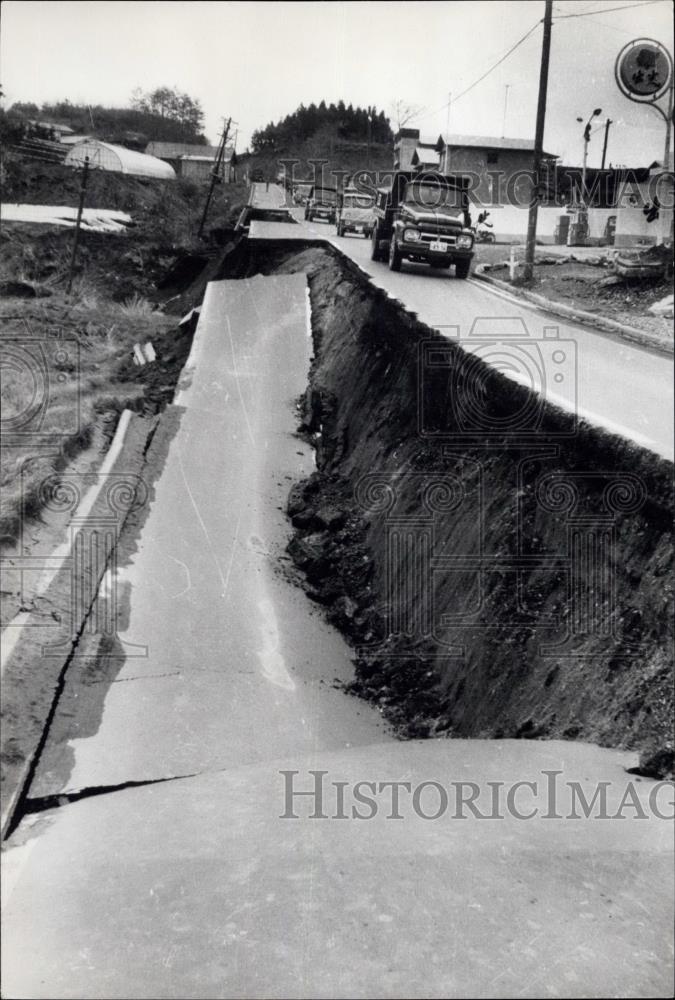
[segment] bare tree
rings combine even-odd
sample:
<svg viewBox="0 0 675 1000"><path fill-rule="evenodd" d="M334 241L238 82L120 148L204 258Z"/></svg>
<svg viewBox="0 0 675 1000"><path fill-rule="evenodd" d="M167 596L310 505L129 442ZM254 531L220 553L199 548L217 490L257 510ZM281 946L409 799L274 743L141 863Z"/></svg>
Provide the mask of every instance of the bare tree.
<svg viewBox="0 0 675 1000"><path fill-rule="evenodd" d="M397 99L390 104L391 118L396 124L397 132L418 117L425 109L424 105L410 104L401 99Z"/></svg>

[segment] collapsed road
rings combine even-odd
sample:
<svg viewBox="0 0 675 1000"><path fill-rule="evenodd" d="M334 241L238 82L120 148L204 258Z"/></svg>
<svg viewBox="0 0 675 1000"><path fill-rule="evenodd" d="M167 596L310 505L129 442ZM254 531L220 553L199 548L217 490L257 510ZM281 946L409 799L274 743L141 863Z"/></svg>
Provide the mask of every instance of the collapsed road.
<svg viewBox="0 0 675 1000"><path fill-rule="evenodd" d="M372 473L399 483L407 472L430 474L428 442L416 443L414 340L432 334L381 296L374 301L364 278L345 279L331 256L304 258L300 245L253 277L210 282L178 395L147 445L147 503L126 526L118 545L114 642L103 656L94 643L73 660L5 853L5 993L17 997L139 996L246 997L512 996L669 995L672 909L663 891L671 863L670 827L652 809L664 783L624 772L637 763L636 753L569 741L592 738L593 717L564 733L566 740L444 739L395 743L380 710L341 691L352 676L349 649L316 607L336 603L368 644L369 610L393 597L382 588L386 524L375 516L388 482L375 482L359 517L340 492ZM501 689L486 646L465 675L432 696L474 714L484 735L495 736L489 706L506 718L505 688L527 692L526 705L509 705L526 736L563 735L550 711L555 702L574 715L601 685L616 714L601 743L638 748L637 728L662 733L668 712L660 704L667 637L658 630L663 607L641 607L650 673L642 677L630 642L600 681L593 665L599 635L583 648L581 673L537 663L532 682L523 656ZM353 811L356 784L497 783L509 788L526 781L548 791L544 775L555 772L581 789L587 803L605 781L610 823L571 813L563 794L552 822L550 798L531 819L531 795L491 823L461 805L438 814L434 798L391 822L392 807ZM636 472L647 483L651 505L627 507L617 531L627 531L618 590L625 604L630 581L649 567L648 603L663 589L667 463L592 429L581 435L597 470ZM562 518L537 516L541 545L528 548L515 570L541 575L539 614L551 609L565 589L541 555L565 533ZM285 514L288 493L311 579L314 603L305 598L285 549L291 530ZM322 546L331 535L361 561L330 578L324 571L336 555ZM252 223L253 274L279 249L265 245ZM450 504L444 518L466 537L472 517ZM506 540L512 525L499 520L504 495L493 493L488 513ZM414 492L408 491L393 519L422 509ZM454 460L436 468L443 488L460 474ZM648 424L635 431L663 450L667 439ZM278 189L259 190L261 208L278 208ZM451 532L441 555L469 557ZM570 473L570 449L563 448L552 471ZM481 303L500 316L503 303L480 290ZM516 591L519 578L507 574L493 592ZM501 471L499 456L484 466L493 487ZM434 279L403 273L397 280L431 287ZM543 431L566 425L564 416L546 414ZM447 281L443 295L478 291ZM400 551L393 569L411 569L411 557ZM418 589L405 586L406 601L419 610ZM457 718L450 732L435 728L434 735L465 735ZM639 716L638 698L645 698L654 721ZM471 593L461 574L450 591ZM394 658L402 675L420 667ZM582 481L584 502L596 493ZM340 249L366 243L342 239Z"/></svg>

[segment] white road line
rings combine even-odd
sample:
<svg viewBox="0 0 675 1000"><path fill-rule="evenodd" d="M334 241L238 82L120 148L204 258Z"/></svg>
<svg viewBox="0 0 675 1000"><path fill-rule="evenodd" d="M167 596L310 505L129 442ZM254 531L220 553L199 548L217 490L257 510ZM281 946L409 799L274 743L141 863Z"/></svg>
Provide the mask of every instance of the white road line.
<svg viewBox="0 0 675 1000"><path fill-rule="evenodd" d="M105 478L111 470L119 457L132 416L132 410L125 409L121 416L111 445L97 473L97 482L88 490L71 519L80 525L77 531L71 533L71 536L54 550L50 557L50 566L44 570L38 582L35 592L35 597L42 596L56 577L71 554L74 543L104 486ZM30 618L31 612L20 612L5 627L0 638L0 676L3 674Z"/></svg>

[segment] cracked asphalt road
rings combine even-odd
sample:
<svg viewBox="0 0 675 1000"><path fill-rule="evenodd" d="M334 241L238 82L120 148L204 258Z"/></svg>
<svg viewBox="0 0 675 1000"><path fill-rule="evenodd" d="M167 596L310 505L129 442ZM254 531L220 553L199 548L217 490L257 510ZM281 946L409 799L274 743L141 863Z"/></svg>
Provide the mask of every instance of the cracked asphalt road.
<svg viewBox="0 0 675 1000"><path fill-rule="evenodd" d="M295 401L305 387L310 354L305 276L295 276L212 283L202 312L189 378L153 439L147 462L162 466L146 518L115 581L119 625L115 673L92 678L86 667L72 669L30 792L32 799L76 792L84 788L151 780L315 750L344 748L386 738L379 713L346 697L332 683L351 677L350 653L340 636L325 624L303 593L280 574L289 530L284 511L289 486L312 470L311 450L295 435Z"/></svg>
<svg viewBox="0 0 675 1000"><path fill-rule="evenodd" d="M30 794L36 812L25 816L10 840L4 857L3 958L4 995L12 998L271 997L539 997L543 988L556 996L670 996L672 907L664 891L672 865L670 826L651 815L649 821L524 820L513 813L485 823L471 811L432 822L407 806L400 822L389 821L387 800L369 821L308 818L317 793L297 801L299 819L280 819L289 802L283 771L295 773L301 791L326 772L326 817L343 816L336 796L342 787L350 810L357 782L424 784L542 781L546 769L579 782L588 801L605 780L612 811L621 801L633 755L573 743L460 740L395 743L373 710L330 686L351 672L347 648L277 567L288 530L283 506L289 485L312 469L311 451L295 437L294 401L305 386L310 353L305 277L295 275L210 284L182 389L147 454L159 464L146 518L129 544L116 582L120 620L114 668L91 674L85 656L69 676ZM645 809L657 783L643 779L633 788Z"/></svg>

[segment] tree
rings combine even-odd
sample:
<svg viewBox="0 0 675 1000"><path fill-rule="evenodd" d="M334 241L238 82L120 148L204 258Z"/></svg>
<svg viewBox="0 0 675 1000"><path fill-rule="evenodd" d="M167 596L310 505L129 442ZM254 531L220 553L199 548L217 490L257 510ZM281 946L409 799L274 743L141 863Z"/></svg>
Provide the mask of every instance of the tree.
<svg viewBox="0 0 675 1000"><path fill-rule="evenodd" d="M181 92L175 87L163 86L149 92L144 92L137 87L133 92L131 98L131 107L146 114L151 114L180 123L186 135L196 135L202 131L204 114L199 100L191 98L188 94Z"/></svg>
<svg viewBox="0 0 675 1000"><path fill-rule="evenodd" d="M14 114L28 118L38 118L40 114L40 110L37 104L30 102L14 102L9 109Z"/></svg>
<svg viewBox="0 0 675 1000"><path fill-rule="evenodd" d="M254 153L276 154L294 153L302 143L317 140L313 143L317 148L326 146L332 148L331 143L338 141L391 144L392 136L388 118L374 107L363 108L345 105L343 100L328 104L322 99L319 104L300 105L297 110L276 123L270 123L264 128L254 132L251 145Z"/></svg>
<svg viewBox="0 0 675 1000"><path fill-rule="evenodd" d="M396 123L397 131L403 128L410 122L417 118L425 110L424 105L410 104L401 99L396 99L391 105L392 120Z"/></svg>

